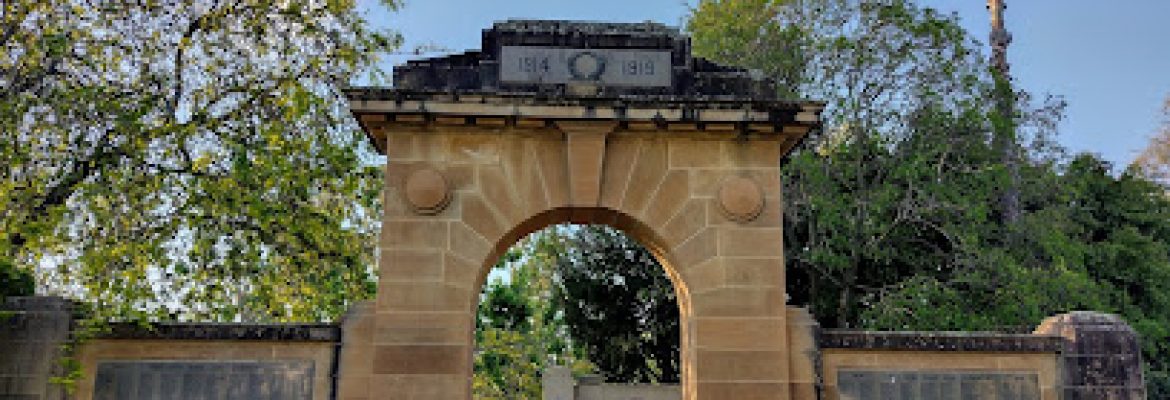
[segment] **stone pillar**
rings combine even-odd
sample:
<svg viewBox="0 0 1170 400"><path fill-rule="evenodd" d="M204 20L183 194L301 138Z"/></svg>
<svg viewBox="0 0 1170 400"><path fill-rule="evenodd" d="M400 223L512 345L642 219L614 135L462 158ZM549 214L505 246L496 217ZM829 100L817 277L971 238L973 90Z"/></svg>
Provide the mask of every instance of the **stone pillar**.
<svg viewBox="0 0 1170 400"><path fill-rule="evenodd" d="M372 372L373 358L373 329L375 316L373 301L364 301L351 306L341 321L341 338L342 344L338 356L338 375L335 380L338 398L344 400L366 400L370 398L369 388Z"/></svg>
<svg viewBox="0 0 1170 400"><path fill-rule="evenodd" d="M788 307L787 324L789 343L790 394L793 400L817 400L819 354L818 343L816 337L819 326L807 309L802 307Z"/></svg>
<svg viewBox="0 0 1170 400"><path fill-rule="evenodd" d="M556 365L548 367L543 373L542 380L543 400L575 400L574 390L575 382L568 367Z"/></svg>
<svg viewBox="0 0 1170 400"><path fill-rule="evenodd" d="M73 303L59 297L9 297L0 308L0 380L0 398L34 400L65 398L64 387L49 382L50 378L61 374L62 345L69 339L72 326Z"/></svg>
<svg viewBox="0 0 1170 400"><path fill-rule="evenodd" d="M1064 348L1061 355L1062 380L1059 384L1064 400L1097 399L1138 400L1146 398L1140 348L1137 333L1117 315L1094 312L1078 311L1046 318L1033 333L1059 336L1064 339Z"/></svg>

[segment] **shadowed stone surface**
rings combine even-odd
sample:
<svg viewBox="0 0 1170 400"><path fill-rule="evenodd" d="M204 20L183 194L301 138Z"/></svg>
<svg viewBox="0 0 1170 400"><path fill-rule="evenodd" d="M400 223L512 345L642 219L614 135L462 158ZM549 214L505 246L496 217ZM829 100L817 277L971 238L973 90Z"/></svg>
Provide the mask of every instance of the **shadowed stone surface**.
<svg viewBox="0 0 1170 400"><path fill-rule="evenodd" d="M50 377L62 374L59 362L64 355L59 349L69 339L72 326L72 319L75 306L71 301L57 297L9 297L0 308L5 314L0 316L0 399L11 400L42 400L63 398L65 394L61 386L50 383Z"/></svg>
<svg viewBox="0 0 1170 400"><path fill-rule="evenodd" d="M1037 374L1028 373L996 373L952 371L894 371L840 370L837 377L841 400L899 399L898 400L1038 400L1041 398Z"/></svg>
<svg viewBox="0 0 1170 400"><path fill-rule="evenodd" d="M313 362L306 361L248 362L181 361L121 361L117 362L103 362L98 365L93 400L141 400L186 399L222 400L233 399L266 400L310 400L313 393Z"/></svg>
<svg viewBox="0 0 1170 400"><path fill-rule="evenodd" d="M113 324L110 331L100 336L105 339L223 340L295 341L312 341L335 342L340 340L340 328L334 324L254 324L232 323L160 323L146 326L135 324Z"/></svg>
<svg viewBox="0 0 1170 400"><path fill-rule="evenodd" d="M1136 332L1118 316L1099 312L1078 311L1046 318L1035 331L1039 334L1058 335L1064 339L1061 356L1063 367L1063 399L1068 400L1095 399L1146 399L1139 341Z"/></svg>
<svg viewBox="0 0 1170 400"><path fill-rule="evenodd" d="M844 330L825 330L820 332L819 342L822 349L879 349L917 351L970 351L993 352L1045 352L1054 353L1063 350L1063 340L1059 336L1051 335L1005 334L985 332L887 332Z"/></svg>

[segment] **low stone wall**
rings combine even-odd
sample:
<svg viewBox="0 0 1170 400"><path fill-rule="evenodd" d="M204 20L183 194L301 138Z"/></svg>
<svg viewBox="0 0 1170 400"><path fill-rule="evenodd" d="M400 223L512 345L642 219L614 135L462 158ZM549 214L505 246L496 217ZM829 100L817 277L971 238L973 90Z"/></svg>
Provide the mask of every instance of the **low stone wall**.
<svg viewBox="0 0 1170 400"><path fill-rule="evenodd" d="M115 325L109 334L86 342L76 355L84 375L71 396L49 378L60 375L61 346L69 341L74 319L74 304L61 298L8 298L0 325L0 399L38 400L57 399L158 399L167 398L321 400L350 397L347 391L386 386L386 382L369 380L374 319L368 302L354 307L342 324L161 324L146 328L134 325ZM790 385L789 395L775 395L796 400L935 399L1012 399L1016 400L1145 399L1137 334L1117 316L1080 311L1047 318L1033 334L934 332L873 332L818 329L814 320L801 309L790 308L787 329ZM573 378L565 367L554 367L543 374L544 400L673 400L685 397L678 385L632 385L603 383L598 377ZM392 393L404 398L456 398L433 395L442 391L437 387L426 392Z"/></svg>
<svg viewBox="0 0 1170 400"><path fill-rule="evenodd" d="M63 386L51 382L51 377L63 375L61 347L69 341L74 319L72 302L56 297L8 298L4 306L5 316L0 318L0 399L25 400L71 399L182 399L186 398L275 400L279 399L326 400L334 397L337 347L341 339L340 327L328 324L161 324L149 327L134 325L114 325L108 334L85 342L75 355L81 366L82 377L72 394L67 394Z"/></svg>
<svg viewBox="0 0 1170 400"><path fill-rule="evenodd" d="M1031 334L1008 334L969 332L878 332L827 330L819 332L821 391L825 400L857 400L885 398L912 399L953 398L1067 400L1092 399L1146 399L1137 333L1117 316L1093 312L1074 312L1048 318Z"/></svg>
<svg viewBox="0 0 1170 400"><path fill-rule="evenodd" d="M625 384L605 383L601 377L595 376L584 377L575 380L566 366L555 366L547 369L542 373L543 400L677 400L682 398L680 386L676 384Z"/></svg>
<svg viewBox="0 0 1170 400"><path fill-rule="evenodd" d="M149 399L192 398L223 399L247 398L260 400L281 399L328 400L333 390L333 375L336 370L335 348L340 339L340 328L329 324L161 324L147 328L133 325L115 325L110 333L99 339L85 343L79 354L84 379L78 383L76 399Z"/></svg>
<svg viewBox="0 0 1170 400"><path fill-rule="evenodd" d="M332 371L334 367L334 343L317 341L210 340L102 339L84 344L80 356L84 379L77 385L76 399L155 399L186 398L275 400L279 399L328 400L332 389Z"/></svg>

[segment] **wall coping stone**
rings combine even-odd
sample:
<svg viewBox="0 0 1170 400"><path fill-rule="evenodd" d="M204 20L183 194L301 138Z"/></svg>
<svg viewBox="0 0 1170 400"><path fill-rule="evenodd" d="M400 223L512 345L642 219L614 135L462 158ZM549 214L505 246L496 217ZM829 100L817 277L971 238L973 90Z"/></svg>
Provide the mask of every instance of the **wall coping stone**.
<svg viewBox="0 0 1170 400"><path fill-rule="evenodd" d="M326 323L294 324L206 323L153 323L145 326L133 323L113 323L109 332L98 337L102 339L167 340L228 340L249 341L340 342L341 330L339 325Z"/></svg>
<svg viewBox="0 0 1170 400"><path fill-rule="evenodd" d="M989 332L934 332L912 331L902 332L847 330L833 330L820 330L818 341L821 349L880 350L913 351L1033 352L1058 353L1063 349L1063 339L1057 335L1012 334Z"/></svg>
<svg viewBox="0 0 1170 400"><path fill-rule="evenodd" d="M58 296L12 296L4 299L1 309L8 311L25 312L53 312L58 311L71 312L77 309L78 303Z"/></svg>

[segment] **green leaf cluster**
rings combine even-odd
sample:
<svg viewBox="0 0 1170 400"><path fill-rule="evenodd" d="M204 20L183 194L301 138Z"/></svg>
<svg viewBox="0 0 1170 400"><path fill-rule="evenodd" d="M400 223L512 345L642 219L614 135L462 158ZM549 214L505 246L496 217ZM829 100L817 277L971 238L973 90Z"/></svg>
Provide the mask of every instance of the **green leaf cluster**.
<svg viewBox="0 0 1170 400"><path fill-rule="evenodd" d="M580 347L575 345L564 319L563 312L553 299L555 255L564 248L563 240L554 227L531 236L509 250L495 266L491 280L484 288L476 318L473 394L476 399L542 399L542 389L540 377L545 368L554 364L568 366L577 374L589 373L593 368Z"/></svg>
<svg viewBox="0 0 1170 400"><path fill-rule="evenodd" d="M621 232L605 226L590 225L577 227L566 233L562 251L556 252L553 294L554 303L563 313L564 322L575 342L608 381L632 383L678 383L680 374L679 345L680 336L679 313L675 289L665 270L647 249Z"/></svg>
<svg viewBox="0 0 1170 400"><path fill-rule="evenodd" d="M1167 296L1170 279L1170 204L1162 189L1134 170L1119 172L1093 155L1068 155L1052 141L1064 107L1059 98L1036 99L988 67L978 43L959 24L958 18L906 0L861 1L857 0L703 0L693 7L687 28L695 38L695 52L716 61L756 68L786 84L782 94L827 101L823 127L792 154L784 168L785 246L788 290L794 304L808 304L823 326L876 329L1029 331L1048 315L1084 309L1121 314L1142 336L1144 360L1151 371L1169 370ZM1158 161L1157 153L1144 159Z"/></svg>
<svg viewBox="0 0 1170 400"><path fill-rule="evenodd" d="M0 7L0 118L0 255L25 271L37 270L41 290L93 302L96 318L276 321L334 320L350 303L373 294L373 245L380 208L381 172L372 149L347 112L341 89L360 75L373 70L378 56L399 43L396 34L372 31L355 1L291 2L261 0L236 2L200 0L97 3L67 0L4 2Z"/></svg>
<svg viewBox="0 0 1170 400"><path fill-rule="evenodd" d="M474 395L483 399L540 399L540 373L549 365L566 365L577 375L596 373L611 382L679 383L679 320L674 288L665 271L645 248L619 231L605 226L585 226L554 226L533 234L511 249L495 267L492 280L484 289L477 314Z"/></svg>

